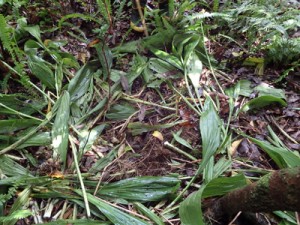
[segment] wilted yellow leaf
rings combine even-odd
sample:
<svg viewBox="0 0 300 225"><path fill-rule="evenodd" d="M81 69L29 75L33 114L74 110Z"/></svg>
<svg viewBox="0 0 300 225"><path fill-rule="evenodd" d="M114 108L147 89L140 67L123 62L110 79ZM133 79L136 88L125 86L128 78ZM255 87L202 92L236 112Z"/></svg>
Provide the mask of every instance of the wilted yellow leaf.
<svg viewBox="0 0 300 225"><path fill-rule="evenodd" d="M241 139L234 141L231 145L229 149L229 153L231 156L234 155L238 147L242 141L244 139Z"/></svg>
<svg viewBox="0 0 300 225"><path fill-rule="evenodd" d="M165 140L164 139L162 134L158 131L154 131L152 135L157 138L161 141Z"/></svg>

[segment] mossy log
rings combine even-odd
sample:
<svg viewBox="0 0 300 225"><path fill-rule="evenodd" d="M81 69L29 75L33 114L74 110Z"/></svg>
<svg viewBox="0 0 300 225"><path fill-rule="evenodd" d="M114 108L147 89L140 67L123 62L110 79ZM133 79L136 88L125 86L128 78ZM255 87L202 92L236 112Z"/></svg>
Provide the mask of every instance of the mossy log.
<svg viewBox="0 0 300 225"><path fill-rule="evenodd" d="M214 204L211 209L214 218L216 219L227 218L241 211L246 213L269 212L280 210L293 211L300 211L300 167L294 167L296 168L291 168L275 171L261 178L260 180L245 187L231 192L214 202Z"/></svg>

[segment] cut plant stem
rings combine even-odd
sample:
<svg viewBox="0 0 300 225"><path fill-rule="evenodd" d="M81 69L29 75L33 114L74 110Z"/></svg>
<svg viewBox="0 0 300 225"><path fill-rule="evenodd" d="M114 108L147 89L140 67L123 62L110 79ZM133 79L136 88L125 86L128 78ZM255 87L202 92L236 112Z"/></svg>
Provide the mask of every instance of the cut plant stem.
<svg viewBox="0 0 300 225"><path fill-rule="evenodd" d="M42 121L44 120L34 117L33 117L29 115L22 113L11 108L1 103L0 102L0 106L1 106L11 111L12 112L16 113L17 115L29 118L35 120L43 122Z"/></svg>
<svg viewBox="0 0 300 225"><path fill-rule="evenodd" d="M274 117L271 117L271 120L273 124L277 127L282 134L295 144L299 144L296 140L286 133L278 124L275 120Z"/></svg>
<svg viewBox="0 0 300 225"><path fill-rule="evenodd" d="M89 218L91 217L91 213L88 200L87 197L87 195L83 181L80 170L77 158L76 147L72 137L69 134L69 138L71 145L71 147L73 155L75 167L77 172L78 178L80 182L82 194L84 200L87 217Z"/></svg>
<svg viewBox="0 0 300 225"><path fill-rule="evenodd" d="M123 94L122 98L126 100L131 101L138 103L143 103L141 104L149 105L165 109L173 111L177 111L176 110L175 108L170 108L172 107L165 106L150 102L138 99L124 93Z"/></svg>
<svg viewBox="0 0 300 225"><path fill-rule="evenodd" d="M197 158L196 158L182 150L168 142L167 140L165 143L164 141L164 146L173 150L185 156L193 161L197 161Z"/></svg>
<svg viewBox="0 0 300 225"><path fill-rule="evenodd" d="M16 148L17 147L33 135L37 133L37 131L46 125L51 119L52 118L47 118L49 119L44 120L41 124L34 129L33 129L27 133L24 137L21 138L17 141L9 146L5 148L0 151L0 155L2 155L12 150L15 150Z"/></svg>

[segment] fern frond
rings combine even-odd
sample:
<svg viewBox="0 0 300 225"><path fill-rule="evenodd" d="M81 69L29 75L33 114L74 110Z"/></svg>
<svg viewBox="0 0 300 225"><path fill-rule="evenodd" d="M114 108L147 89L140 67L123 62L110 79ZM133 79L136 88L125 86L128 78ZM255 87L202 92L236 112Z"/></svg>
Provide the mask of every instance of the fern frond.
<svg viewBox="0 0 300 225"><path fill-rule="evenodd" d="M111 5L110 0L97 0L97 3L99 10L101 14L107 22L109 24L111 24L112 21L111 16L112 12L111 11Z"/></svg>
<svg viewBox="0 0 300 225"><path fill-rule="evenodd" d="M1 15L0 13L0 28L1 32L0 33L0 39L2 43L4 48L8 51L12 58L15 63L16 61L16 55L13 49L11 38L11 33L7 25L7 23L5 18L2 13Z"/></svg>
<svg viewBox="0 0 300 225"><path fill-rule="evenodd" d="M7 193L5 194L0 194L0 203L4 204L6 202L10 199L16 194L17 190L18 186L17 188L18 185L15 185L9 188Z"/></svg>

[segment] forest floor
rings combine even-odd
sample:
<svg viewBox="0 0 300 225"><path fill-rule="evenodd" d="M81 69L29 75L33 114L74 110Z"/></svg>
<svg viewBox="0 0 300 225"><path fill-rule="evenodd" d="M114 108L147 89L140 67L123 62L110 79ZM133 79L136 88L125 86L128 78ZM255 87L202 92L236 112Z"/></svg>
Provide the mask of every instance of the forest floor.
<svg viewBox="0 0 300 225"><path fill-rule="evenodd" d="M111 98L105 105L101 113L96 113L89 117L89 124L92 128L105 125L105 129L88 150L83 153L80 163L80 170L83 174L89 172L100 158L106 157L113 150L117 152L117 156L109 161L101 170L99 183L109 183L135 177L179 175L182 179L180 191L186 186L188 178L194 176L202 159L202 144L199 115L187 102L194 103L186 87L186 81L179 71L169 71L155 74L163 80L154 79L151 85L145 82L145 75L138 75L131 85L127 78L120 76L121 90L119 97L113 97L114 93L109 94ZM209 41L204 42L209 53L215 60L215 71L210 67L204 65L199 79L201 100L203 105L207 96L217 103L218 114L223 124L229 124L231 142L222 151L215 154L216 162L225 155L231 160L231 167L224 174L229 177L236 173L245 172L246 176L256 179L261 175L280 167L269 154L247 137L251 137L258 140L269 141L277 136L282 143L290 151L299 153L300 145L300 71L297 67L279 82L275 82L287 68L270 64L258 76L257 65L251 66L245 65L243 58L236 58L235 54L242 51L240 46L225 39L210 38L212 34L208 33ZM97 5L88 3L91 1L70 1L71 4L46 2L24 8L23 13L29 25L44 24L42 38L59 41L66 41L66 45L59 47L63 52L72 54L81 66L98 58L99 54L94 46L103 40L109 49L115 49L119 46L145 39L144 33L138 33L130 29L130 7L125 6L122 14L112 22L106 34L99 37L101 27L95 22L76 17L75 13L85 15L94 14L97 10ZM25 149L38 162L34 167L28 159L19 160L18 163L36 175L58 177L73 174L74 169L67 169L61 174L61 165L54 160L51 148L47 146L30 146ZM120 53L112 59L112 70L131 74L136 62L156 58L152 50L136 47L131 53ZM257 98L260 91L271 92L270 89L285 96L285 106L276 100L249 106L250 110L239 111L249 100ZM245 91L250 91L249 97L240 96L235 99L234 104L230 103L230 96L224 90L234 87L239 81L242 88L245 83ZM24 88L12 78L3 93L8 94L25 93ZM199 176L183 196L184 198L197 189L203 178ZM75 15L67 20L70 25L57 28L58 22L67 14ZM170 224L181 224L177 213L164 222ZM99 88L99 95L105 96L107 89L99 84L99 80L95 79L95 87ZM17 224L33 224L33 217L18 220ZM69 151L66 162L67 168L71 167L74 157ZM51 214L55 215L62 208L62 204L56 204ZM8 214L14 201L8 201L4 214ZM99 98L94 98L89 105L96 106L99 102ZM34 84L41 85L36 77L30 77ZM153 31L154 25L148 24L150 37ZM0 115L0 119L8 119L9 115ZM170 46L165 46L165 52L171 52ZM75 142L76 146L81 146L79 137ZM16 156L23 158L22 154L12 151ZM257 52L255 56L259 58L264 52ZM204 9L199 6L194 12L199 12ZM111 79L107 84L112 86L115 80ZM170 88L175 86L182 95ZM65 214L64 219L70 218L70 212ZM77 71L70 68L71 74L75 75ZM151 10L158 6L149 4ZM274 132L274 136L270 134L270 127ZM112 12L116 12L119 8L113 8ZM77 37L87 37L84 41ZM82 124L74 128L80 130ZM135 50L139 51L139 56L136 56ZM42 110L47 112L47 105ZM258 85L261 89L254 90ZM269 220L272 225L277 223ZM81 35L71 35L77 32ZM187 152L186 156L180 151ZM241 44L245 40L238 40ZM39 12L45 12L46 16ZM218 32L217 28L212 32ZM213 77L217 78L218 84Z"/></svg>

